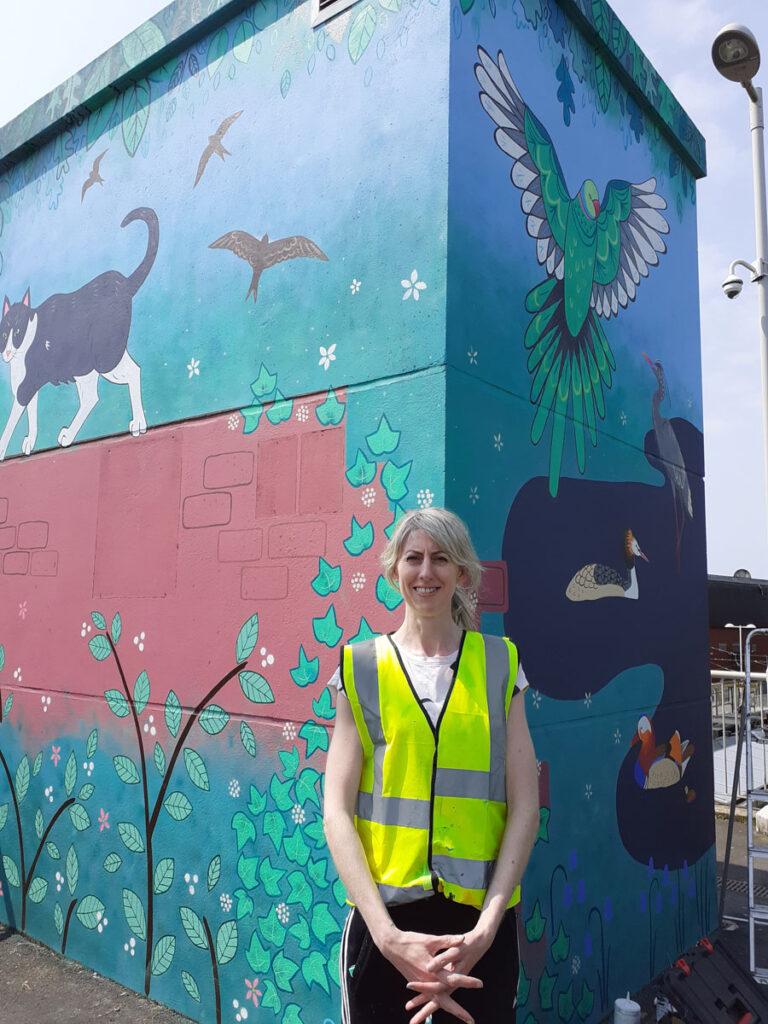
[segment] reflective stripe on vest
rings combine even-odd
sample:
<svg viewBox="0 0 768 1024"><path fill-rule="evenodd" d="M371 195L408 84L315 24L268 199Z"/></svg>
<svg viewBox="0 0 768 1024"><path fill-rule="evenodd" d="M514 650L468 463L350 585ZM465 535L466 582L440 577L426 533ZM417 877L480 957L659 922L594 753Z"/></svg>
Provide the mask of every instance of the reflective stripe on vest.
<svg viewBox="0 0 768 1024"><path fill-rule="evenodd" d="M456 670L436 727L415 693L394 642L384 636L343 648L342 663L344 684L363 747L363 761L355 821L372 875L385 903L401 903L440 891L462 903L480 907L492 875L506 820L506 721L517 669L517 651L507 639L469 632L463 636ZM510 907L519 901L519 886L510 900Z"/></svg>

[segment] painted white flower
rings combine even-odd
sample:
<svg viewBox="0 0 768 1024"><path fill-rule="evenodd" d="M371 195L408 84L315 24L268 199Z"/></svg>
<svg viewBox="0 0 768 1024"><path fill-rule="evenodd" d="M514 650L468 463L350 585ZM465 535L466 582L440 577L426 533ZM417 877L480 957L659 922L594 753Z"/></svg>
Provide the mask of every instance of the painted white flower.
<svg viewBox="0 0 768 1024"><path fill-rule="evenodd" d="M353 295L359 293L361 285L361 281L355 278L354 277L350 285L350 290Z"/></svg>
<svg viewBox="0 0 768 1024"><path fill-rule="evenodd" d="M471 486L469 494L469 499L472 504L476 504L479 500L479 492L477 486Z"/></svg>
<svg viewBox="0 0 768 1024"><path fill-rule="evenodd" d="M41 696L41 703L43 712L47 712L51 704L51 696ZM19 676L19 681L21 681L21 676Z"/></svg>
<svg viewBox="0 0 768 1024"><path fill-rule="evenodd" d="M146 638L146 635L144 631L141 631L138 635L133 636L133 644L137 647L140 652L144 652L144 642Z"/></svg>
<svg viewBox="0 0 768 1024"><path fill-rule="evenodd" d="M44 789L44 795L47 800L52 803L54 798L53 793L54 795L54 789L52 784Z"/></svg>
<svg viewBox="0 0 768 1024"><path fill-rule="evenodd" d="M614 743L618 745L621 741L622 735L620 729L617 727L613 735Z"/></svg>
<svg viewBox="0 0 768 1024"><path fill-rule="evenodd" d="M493 435L493 442L494 446L497 451L502 451L504 444L503 439L501 433Z"/></svg>
<svg viewBox="0 0 768 1024"><path fill-rule="evenodd" d="M537 759L536 763L537 765L537 775L541 776L542 765L542 761Z"/></svg>
<svg viewBox="0 0 768 1024"><path fill-rule="evenodd" d="M227 425L229 430L233 431L237 430L240 424L240 417L236 414L231 414L228 418Z"/></svg>
<svg viewBox="0 0 768 1024"><path fill-rule="evenodd" d="M262 658L261 665L263 669L274 664L274 655L268 652L266 647L262 647L260 650L261 658Z"/></svg>
<svg viewBox="0 0 768 1024"><path fill-rule="evenodd" d="M358 591L362 590L366 582L366 577L364 573L360 572L357 572L352 575L350 582L353 590Z"/></svg>
<svg viewBox="0 0 768 1024"><path fill-rule="evenodd" d="M592 785L588 783L585 786L585 799L590 800L592 796Z"/></svg>
<svg viewBox="0 0 768 1024"><path fill-rule="evenodd" d="M294 804L291 811L291 817L295 824L304 824L306 817L304 809L298 804Z"/></svg>
<svg viewBox="0 0 768 1024"><path fill-rule="evenodd" d="M278 918L283 925L287 924L290 918L290 911L287 905L283 901L276 906L276 911Z"/></svg>
<svg viewBox="0 0 768 1024"><path fill-rule="evenodd" d="M309 409L307 405L304 404L299 406L296 412L296 419L300 422L307 422L309 418Z"/></svg>
<svg viewBox="0 0 768 1024"><path fill-rule="evenodd" d="M287 740L294 740L297 735L297 730L296 725L292 722L285 722L282 731L283 737Z"/></svg>
<svg viewBox="0 0 768 1024"><path fill-rule="evenodd" d="M577 955L572 958L571 967L571 972L574 976L580 972L581 966L581 958Z"/></svg>
<svg viewBox="0 0 768 1024"><path fill-rule="evenodd" d="M188 888L189 895L195 895L195 887L198 883L199 879L197 874L188 872L184 874L184 881Z"/></svg>
<svg viewBox="0 0 768 1024"><path fill-rule="evenodd" d="M628 422L628 418L626 413L622 410L619 417L621 425L626 426Z"/></svg>
<svg viewBox="0 0 768 1024"><path fill-rule="evenodd" d="M467 355L470 365L477 365L478 359L478 351L471 347L467 351Z"/></svg>
<svg viewBox="0 0 768 1024"><path fill-rule="evenodd" d="M323 346L319 346L320 359L318 365L322 366L326 372L329 368L332 361L335 361L336 357L335 353L336 345L335 343L327 347Z"/></svg>
<svg viewBox="0 0 768 1024"><path fill-rule="evenodd" d="M231 896L227 893L222 893L219 898L221 908L223 912L227 913L231 910L232 906L232 901Z"/></svg>
<svg viewBox="0 0 768 1024"><path fill-rule="evenodd" d="M237 1023L248 1019L248 1011L245 1005L241 1006L237 999L233 999L232 1002L233 1008L236 1012L234 1018Z"/></svg>
<svg viewBox="0 0 768 1024"><path fill-rule="evenodd" d="M361 501L366 507L370 507L375 503L376 497L376 490L372 487L365 487L361 493Z"/></svg>
<svg viewBox="0 0 768 1024"><path fill-rule="evenodd" d="M592 696L591 692L585 692L584 697L584 704L588 709L591 705L592 701Z"/></svg>
<svg viewBox="0 0 768 1024"><path fill-rule="evenodd" d="M19 617L23 620L25 619L28 610L27 601L23 601L19 603L18 610Z"/></svg>
<svg viewBox="0 0 768 1024"><path fill-rule="evenodd" d="M94 761L84 761L83 764L83 769L86 773L90 777L94 769Z"/></svg>
<svg viewBox="0 0 768 1024"><path fill-rule="evenodd" d="M416 495L416 502L421 509L431 507L434 497L433 492L428 489L420 489Z"/></svg>
<svg viewBox="0 0 768 1024"><path fill-rule="evenodd" d="M108 922L106 915L102 915L102 911L98 911L96 916L98 924L97 925L97 930L100 934L107 928Z"/></svg>
<svg viewBox="0 0 768 1024"><path fill-rule="evenodd" d="M15 669L13 673L13 677L17 682L21 683L22 679L22 670L20 666Z"/></svg>
<svg viewBox="0 0 768 1024"><path fill-rule="evenodd" d="M147 720L143 726L143 731L153 737L156 735L157 730L154 724L154 715L150 714Z"/></svg>
<svg viewBox="0 0 768 1024"><path fill-rule="evenodd" d="M131 937L124 945L124 951L130 954L131 957L135 956L135 951L136 941L134 937Z"/></svg>
<svg viewBox="0 0 768 1024"><path fill-rule="evenodd" d="M238 779L231 779L228 786L228 791L230 796L234 798L239 797L240 793L240 785Z"/></svg>
<svg viewBox="0 0 768 1024"><path fill-rule="evenodd" d="M187 365L188 376L190 380L194 376L200 376L200 361L193 357Z"/></svg>
<svg viewBox="0 0 768 1024"><path fill-rule="evenodd" d="M91 632L92 628L90 624L83 620L80 632L81 637L84 638Z"/></svg>
<svg viewBox="0 0 768 1024"><path fill-rule="evenodd" d="M410 279L405 279L401 280L401 286L404 288L403 301L413 297L414 301L418 301L420 292L427 288L426 283L420 280L417 270L415 269L411 272Z"/></svg>
<svg viewBox="0 0 768 1024"><path fill-rule="evenodd" d="M61 891L64 881L64 876L57 870L55 874L56 887L56 891L59 892Z"/></svg>
<svg viewBox="0 0 768 1024"><path fill-rule="evenodd" d="M534 707L538 709L541 703L541 694L538 690L534 689L531 692L532 700Z"/></svg>

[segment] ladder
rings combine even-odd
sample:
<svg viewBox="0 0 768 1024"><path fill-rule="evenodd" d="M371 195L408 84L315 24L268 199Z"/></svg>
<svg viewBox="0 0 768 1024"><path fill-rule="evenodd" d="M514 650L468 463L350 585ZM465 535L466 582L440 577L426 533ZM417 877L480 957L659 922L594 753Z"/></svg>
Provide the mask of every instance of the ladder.
<svg viewBox="0 0 768 1024"><path fill-rule="evenodd" d="M746 745L747 846L748 893L749 969L755 980L768 985L768 966L758 967L755 962L755 927L760 924L768 929L768 904L759 904L755 902L754 870L756 861L760 861L764 869L768 870L768 844L760 845L755 843L753 820L754 810L768 804L768 788L754 788L751 706L751 640L757 635L768 634L768 628L757 628L750 631L746 638L745 678L742 714L743 741Z"/></svg>

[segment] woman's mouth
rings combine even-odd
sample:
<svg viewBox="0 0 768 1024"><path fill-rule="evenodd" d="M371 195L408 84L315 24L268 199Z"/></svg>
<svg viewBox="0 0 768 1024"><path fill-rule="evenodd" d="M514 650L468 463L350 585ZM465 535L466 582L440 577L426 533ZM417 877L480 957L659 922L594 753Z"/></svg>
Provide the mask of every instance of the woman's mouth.
<svg viewBox="0 0 768 1024"><path fill-rule="evenodd" d="M438 587L422 587L416 586L414 589L416 593L426 595L431 594L437 591Z"/></svg>

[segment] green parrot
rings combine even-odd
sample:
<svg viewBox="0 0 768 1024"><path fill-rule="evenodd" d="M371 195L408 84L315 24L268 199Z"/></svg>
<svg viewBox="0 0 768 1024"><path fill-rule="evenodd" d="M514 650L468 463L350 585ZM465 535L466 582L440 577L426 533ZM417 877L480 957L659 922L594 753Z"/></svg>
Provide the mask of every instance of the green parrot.
<svg viewBox="0 0 768 1024"><path fill-rule="evenodd" d="M521 203L529 235L536 240L538 262L546 268L548 277L528 293L525 307L532 316L524 337L531 380L530 401L536 407L530 433L532 443L539 444L552 417L549 460L549 491L553 497L557 496L568 420L572 422L577 463L580 474L586 470L585 429L593 446L597 446L597 421L605 417L604 389L610 388L616 363L600 319L608 319L635 299L638 285L667 249L662 237L670 228L661 212L668 204L656 191L655 177L636 185L622 180L610 180L601 203L596 183L588 178L572 198L550 136L522 98L510 74L502 51L495 62L481 46L474 74L480 86L479 101L496 126L495 143L513 162L510 176L514 185L522 191Z"/></svg>

